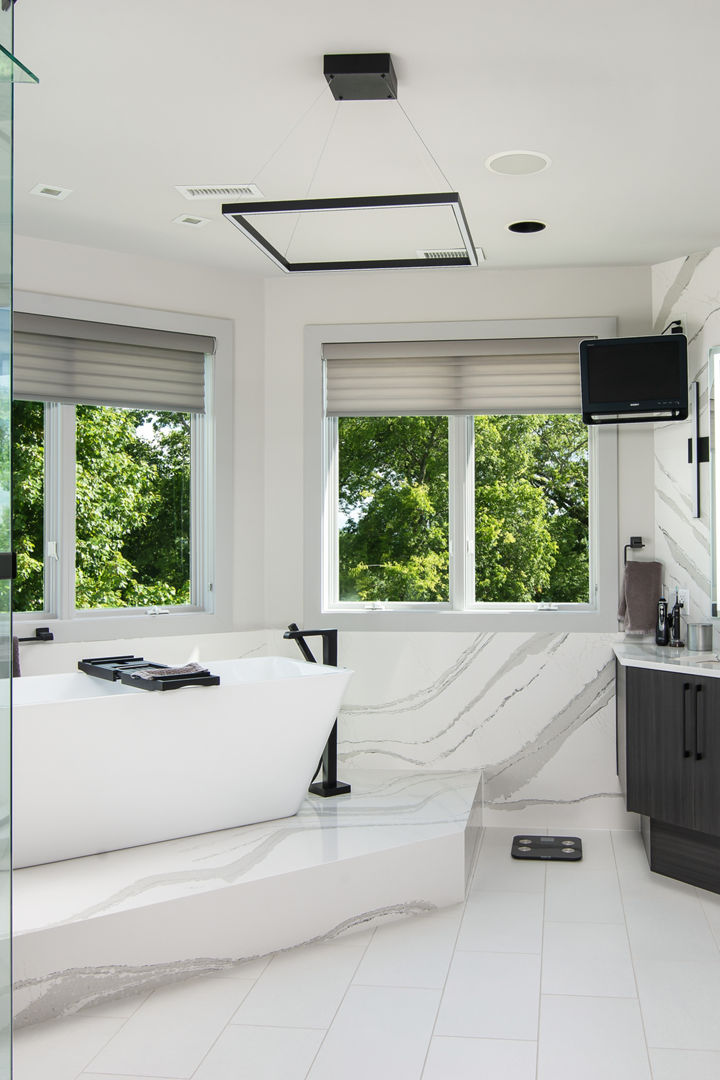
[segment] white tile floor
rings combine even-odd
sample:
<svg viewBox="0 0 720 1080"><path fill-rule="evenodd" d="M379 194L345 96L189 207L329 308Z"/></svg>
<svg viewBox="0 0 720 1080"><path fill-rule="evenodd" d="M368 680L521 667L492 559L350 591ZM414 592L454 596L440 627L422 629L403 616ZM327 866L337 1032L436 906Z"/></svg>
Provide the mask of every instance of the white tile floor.
<svg viewBox="0 0 720 1080"><path fill-rule="evenodd" d="M280 955L138 997L88 1009L74 1017L19 1030L15 1039L14 1080L332 1080L476 1080L483 1077L532 1080L719 1080L720 1066L720 897L650 873L638 833L583 830L584 860L571 864L512 861L508 852L513 830L487 830L466 904Z"/></svg>

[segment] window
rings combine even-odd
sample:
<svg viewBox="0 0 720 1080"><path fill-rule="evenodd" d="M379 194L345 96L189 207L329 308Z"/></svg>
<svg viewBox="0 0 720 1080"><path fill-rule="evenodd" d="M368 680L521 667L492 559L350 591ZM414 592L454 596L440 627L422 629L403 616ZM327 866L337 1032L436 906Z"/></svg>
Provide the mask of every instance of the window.
<svg viewBox="0 0 720 1080"><path fill-rule="evenodd" d="M462 418L459 426L467 430L472 468L452 477L456 501L468 506L468 524L464 534L471 587L467 605L522 603L587 604L590 598L588 455L588 431L577 414L479 416ZM337 447L338 475L337 495L338 601L358 603L462 603L463 598L450 596L450 492L449 418L444 416L340 417L330 435Z"/></svg>
<svg viewBox="0 0 720 1080"><path fill-rule="evenodd" d="M391 338L389 327L363 328L355 341L350 335L360 328L314 327L308 330L306 416L323 429L319 456L324 478L318 501L320 537L311 521L306 530L307 601L313 618L332 617L342 628L530 628L526 616L533 616L532 628L615 630L617 524L616 431L587 428L580 417L578 342L584 337L614 333L614 319L581 319L458 325L459 337L448 337L448 324L432 324L424 340L421 326L411 327L418 337ZM311 369L321 355L322 387ZM314 452L308 437L309 479ZM322 418L313 404L319 397L323 404Z"/></svg>
<svg viewBox="0 0 720 1080"><path fill-rule="evenodd" d="M15 399L12 408L12 454L13 472L12 517L18 568L13 590L13 607L16 612L54 611L50 574L46 586L44 549L53 562L72 550L67 537L60 538L56 527L45 541L45 487L58 488L63 474L75 470L75 607L82 610L190 604L190 414L117 409L103 406L59 406ZM49 438L50 454L45 453L45 431L60 430L63 424L75 429L74 452L67 453L67 462L51 448L71 444L66 440Z"/></svg>
<svg viewBox="0 0 720 1080"><path fill-rule="evenodd" d="M25 313L15 315L15 355L12 418L14 548L18 556L18 576L13 587L14 611L65 619L92 614L212 613L215 605L216 518L214 512L216 420L214 414L215 338L182 332ZM204 320L216 325L224 346L230 338L220 320ZM224 422L228 420L228 406L220 406ZM227 371L220 378L227 389ZM94 305L70 301L81 308Z"/></svg>

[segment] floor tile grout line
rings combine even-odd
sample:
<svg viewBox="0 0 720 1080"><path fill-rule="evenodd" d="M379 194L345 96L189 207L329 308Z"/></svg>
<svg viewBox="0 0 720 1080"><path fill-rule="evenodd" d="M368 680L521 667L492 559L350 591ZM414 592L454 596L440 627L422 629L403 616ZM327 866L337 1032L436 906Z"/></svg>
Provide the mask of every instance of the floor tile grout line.
<svg viewBox="0 0 720 1080"><path fill-rule="evenodd" d="M129 1021L135 1014L153 995L156 991L152 990L148 995L145 1000L130 1016L123 1018L86 1017L87 1020L100 1019L122 1019L122 1023L94 1053L91 1058L77 1075L75 1080L82 1080L82 1074L89 1072L89 1067L101 1052L106 1049L111 1040L122 1031ZM76 1013L71 1014L61 1019L69 1019L81 1016L81 1010ZM130 1080L134 1080L131 1075Z"/></svg>
<svg viewBox="0 0 720 1080"><path fill-rule="evenodd" d="M707 891L697 887L696 887L699 903L708 926L712 940L714 941L720 955L720 935L716 934L704 903L702 893Z"/></svg>
<svg viewBox="0 0 720 1080"><path fill-rule="evenodd" d="M547 866L545 866L543 897L542 922L540 949L540 961L538 991L538 1009L536 1043L535 1072L536 1080L539 1076L540 1048L540 1033L542 1014L542 1004L543 996L542 987L546 920L547 904L548 877Z"/></svg>
<svg viewBox="0 0 720 1080"><path fill-rule="evenodd" d="M637 974L634 951L628 924L625 903L625 895L621 876L618 866L613 830L609 829L610 840L620 893L620 897L623 913L627 940L637 997L638 1008L647 1058L649 1076L653 1078L653 1070L651 1058L639 981Z"/></svg>
<svg viewBox="0 0 720 1080"><path fill-rule="evenodd" d="M222 1036L226 1033L232 1022L232 1016L234 1016L240 1006L244 1003L245 999L251 992L256 980L243 997L232 1013L231 1016L214 1039L190 1076L187 1080L191 1080L196 1076L198 1071L202 1066L210 1053L214 1048ZM137 1078L137 1080L142 1080L142 1078Z"/></svg>
<svg viewBox="0 0 720 1080"><path fill-rule="evenodd" d="M422 1080L427 1066L430 1049L434 1038L441 1036L436 1036L436 1029L449 975L457 952L457 944L467 910L468 902L477 873L480 866L483 850L487 836L487 827L483 827L483 832L478 845L477 855L474 861L473 870L466 887L463 903L463 912L461 918L459 919L454 941L442 986L439 994L437 1007L421 1068L417 1080Z"/></svg>
<svg viewBox="0 0 720 1080"><path fill-rule="evenodd" d="M350 976L347 984L331 1020L324 1032L323 1036L305 1074L305 1080L306 1080L312 1070L329 1033L347 996L348 991L353 984L353 980L370 946L374 939L378 927L374 926L365 947L362 951Z"/></svg>

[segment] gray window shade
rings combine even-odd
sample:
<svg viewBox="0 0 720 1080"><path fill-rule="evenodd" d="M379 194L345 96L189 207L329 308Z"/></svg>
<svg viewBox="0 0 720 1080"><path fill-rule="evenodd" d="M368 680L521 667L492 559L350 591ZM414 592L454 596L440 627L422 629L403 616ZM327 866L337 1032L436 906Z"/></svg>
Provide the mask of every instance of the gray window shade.
<svg viewBox="0 0 720 1080"><path fill-rule="evenodd" d="M324 345L326 408L327 416L556 413L581 412L581 397L578 346L581 338L556 338L415 342L334 343Z"/></svg>
<svg viewBox="0 0 720 1080"><path fill-rule="evenodd" d="M215 352L214 338L133 327L96 323L16 312L13 317L14 337L13 396L18 399L200 413L204 411L205 354Z"/></svg>

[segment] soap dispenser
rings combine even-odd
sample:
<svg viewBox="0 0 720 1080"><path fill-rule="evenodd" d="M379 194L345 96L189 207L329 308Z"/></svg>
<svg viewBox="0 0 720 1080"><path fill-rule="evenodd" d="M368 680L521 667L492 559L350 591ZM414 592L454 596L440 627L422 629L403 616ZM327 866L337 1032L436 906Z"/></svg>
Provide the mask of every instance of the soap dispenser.
<svg viewBox="0 0 720 1080"><path fill-rule="evenodd" d="M665 587L663 584L663 594L658 601L655 637L656 644L660 646L668 646L670 639L670 629L668 619L668 608L667 601L665 597Z"/></svg>

